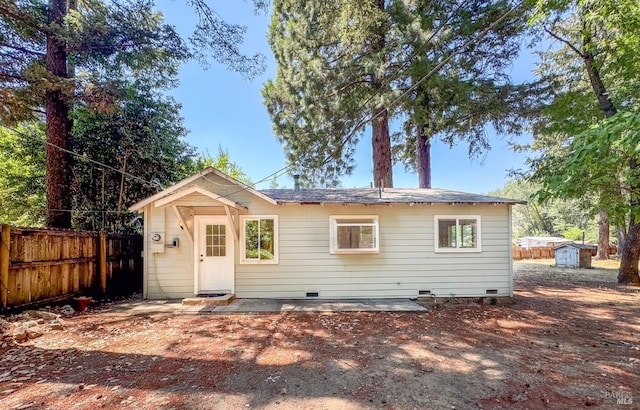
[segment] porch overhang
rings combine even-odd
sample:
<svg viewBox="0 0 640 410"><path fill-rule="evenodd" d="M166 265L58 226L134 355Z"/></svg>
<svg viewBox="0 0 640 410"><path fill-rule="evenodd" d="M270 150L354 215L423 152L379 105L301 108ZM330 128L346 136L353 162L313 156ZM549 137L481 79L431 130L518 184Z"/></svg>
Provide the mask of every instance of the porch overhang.
<svg viewBox="0 0 640 410"><path fill-rule="evenodd" d="M188 227L187 219L180 210L186 208L196 208L203 205L202 203L196 204L190 206L180 202L190 195L195 194L201 195L218 203L220 207L224 209L225 214L233 231L234 238L237 242L239 239L239 233L235 225L233 217L237 217L240 212L247 212L248 208L245 206L220 195L214 193L196 185L192 185L159 199L153 201L155 208L170 207L178 219L181 226L185 231L192 244L194 240L193 230Z"/></svg>
<svg viewBox="0 0 640 410"><path fill-rule="evenodd" d="M214 193L198 186L192 185L162 198L158 199L154 202L154 207L164 207L172 205L177 201L187 196L195 193L206 197L214 201L219 202L222 206L232 208L238 211L248 211L248 208L243 205L229 199L223 196Z"/></svg>

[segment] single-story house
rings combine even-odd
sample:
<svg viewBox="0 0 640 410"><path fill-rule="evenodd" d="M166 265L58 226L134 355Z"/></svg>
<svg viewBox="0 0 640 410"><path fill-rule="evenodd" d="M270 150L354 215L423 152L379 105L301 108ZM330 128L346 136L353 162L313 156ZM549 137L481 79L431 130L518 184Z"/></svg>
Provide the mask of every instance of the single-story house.
<svg viewBox="0 0 640 410"><path fill-rule="evenodd" d="M557 267L576 268L592 268L591 259L597 249L596 246L585 244L567 243L555 247L555 259Z"/></svg>
<svg viewBox="0 0 640 410"><path fill-rule="evenodd" d="M209 168L133 205L130 210L144 213L144 262L143 295L147 299L185 298L203 294L229 293L241 298L415 298L419 296L451 297L512 296L511 207L523 201L437 189L272 189L258 191L213 168Z"/></svg>

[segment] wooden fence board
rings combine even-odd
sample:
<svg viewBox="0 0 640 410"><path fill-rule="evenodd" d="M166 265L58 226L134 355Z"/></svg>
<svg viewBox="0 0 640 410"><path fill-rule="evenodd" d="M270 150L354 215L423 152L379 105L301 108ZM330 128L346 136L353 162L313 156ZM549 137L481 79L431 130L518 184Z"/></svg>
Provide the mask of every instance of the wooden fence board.
<svg viewBox="0 0 640 410"><path fill-rule="evenodd" d="M551 259L555 258L555 251L553 247L542 247L526 249L527 248L512 247L512 256L513 260L534 259Z"/></svg>
<svg viewBox="0 0 640 410"><path fill-rule="evenodd" d="M7 225L0 225L0 305L5 309L8 305L10 290L9 285L10 243L11 228Z"/></svg>
<svg viewBox="0 0 640 410"><path fill-rule="evenodd" d="M103 235L105 264L100 262L100 237L98 233L39 229L16 228L4 225L0 229L0 235L3 239L0 248L0 307L5 308L27 305L38 301L59 299L81 292L95 296L105 295L122 296L130 294L141 289L142 279L142 237L138 235Z"/></svg>

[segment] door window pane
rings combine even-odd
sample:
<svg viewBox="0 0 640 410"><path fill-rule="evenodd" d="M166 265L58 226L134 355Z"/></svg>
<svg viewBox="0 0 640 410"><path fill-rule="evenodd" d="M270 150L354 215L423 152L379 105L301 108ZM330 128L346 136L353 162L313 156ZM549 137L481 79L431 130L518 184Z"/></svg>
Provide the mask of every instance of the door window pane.
<svg viewBox="0 0 640 410"><path fill-rule="evenodd" d="M226 256L225 225L206 225L206 249L205 253L207 257Z"/></svg>

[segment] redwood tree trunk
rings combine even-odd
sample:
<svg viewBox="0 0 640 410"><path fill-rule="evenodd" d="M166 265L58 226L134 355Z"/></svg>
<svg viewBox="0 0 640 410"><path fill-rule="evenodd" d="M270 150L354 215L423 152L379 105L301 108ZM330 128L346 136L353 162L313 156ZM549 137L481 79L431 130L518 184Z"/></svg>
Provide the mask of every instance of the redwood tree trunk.
<svg viewBox="0 0 640 410"><path fill-rule="evenodd" d="M416 128L416 151L417 155L416 158L417 162L416 165L418 176L418 180L419 188L431 188L431 160L430 151L431 145L430 140L430 136L425 135L425 125L418 125Z"/></svg>
<svg viewBox="0 0 640 410"><path fill-rule="evenodd" d="M638 266L640 255L640 224L637 223L633 211L640 206L640 185L634 184L630 188L631 196L631 206L632 212L630 216L630 221L628 230L624 241L621 247L621 261L618 278L618 283L640 286L640 279L638 271ZM629 162L629 167L631 171L637 177L640 172L640 167L636 159L632 158Z"/></svg>
<svg viewBox="0 0 640 410"><path fill-rule="evenodd" d="M618 283L640 286L640 278L638 272L638 266L640 255L640 224L636 223L634 216L631 216L630 226L626 236L626 238L621 248L621 261L618 278Z"/></svg>
<svg viewBox="0 0 640 410"><path fill-rule="evenodd" d="M391 152L391 144L389 130L389 124L388 111L386 106L379 106L373 109L372 134L372 147L374 187L393 187L392 163ZM386 44L386 24L383 22L377 30L377 38L371 50L375 53L380 53L382 56L381 60L386 62L386 57L384 56ZM371 74L371 85L375 93L384 93L386 86L381 82L376 74ZM385 0L374 0L376 7L383 11L385 10Z"/></svg>
<svg viewBox="0 0 640 410"><path fill-rule="evenodd" d="M71 204L70 169L71 165L69 155L58 148L68 149L70 128L69 109L65 96L59 85L54 83L54 87L49 87L45 92L46 138L48 143L46 149L46 185L47 207L46 222L47 226L58 228L71 228ZM55 78L62 79L67 78L67 54L65 41L57 36L55 29L50 29L47 38L46 68ZM66 0L49 0L49 21L50 27L62 26L66 13Z"/></svg>
<svg viewBox="0 0 640 410"><path fill-rule="evenodd" d="M388 121L388 112L385 106L374 110L374 116L378 116L373 120L372 127L372 149L374 172L374 185L377 187L383 186L389 188L393 187L392 163L391 156L391 146Z"/></svg>
<svg viewBox="0 0 640 410"><path fill-rule="evenodd" d="M597 255L597 259L604 260L609 259L609 247L610 227L608 221L607 213L605 211L601 211L599 215L599 219L598 223L599 227L599 241Z"/></svg>

